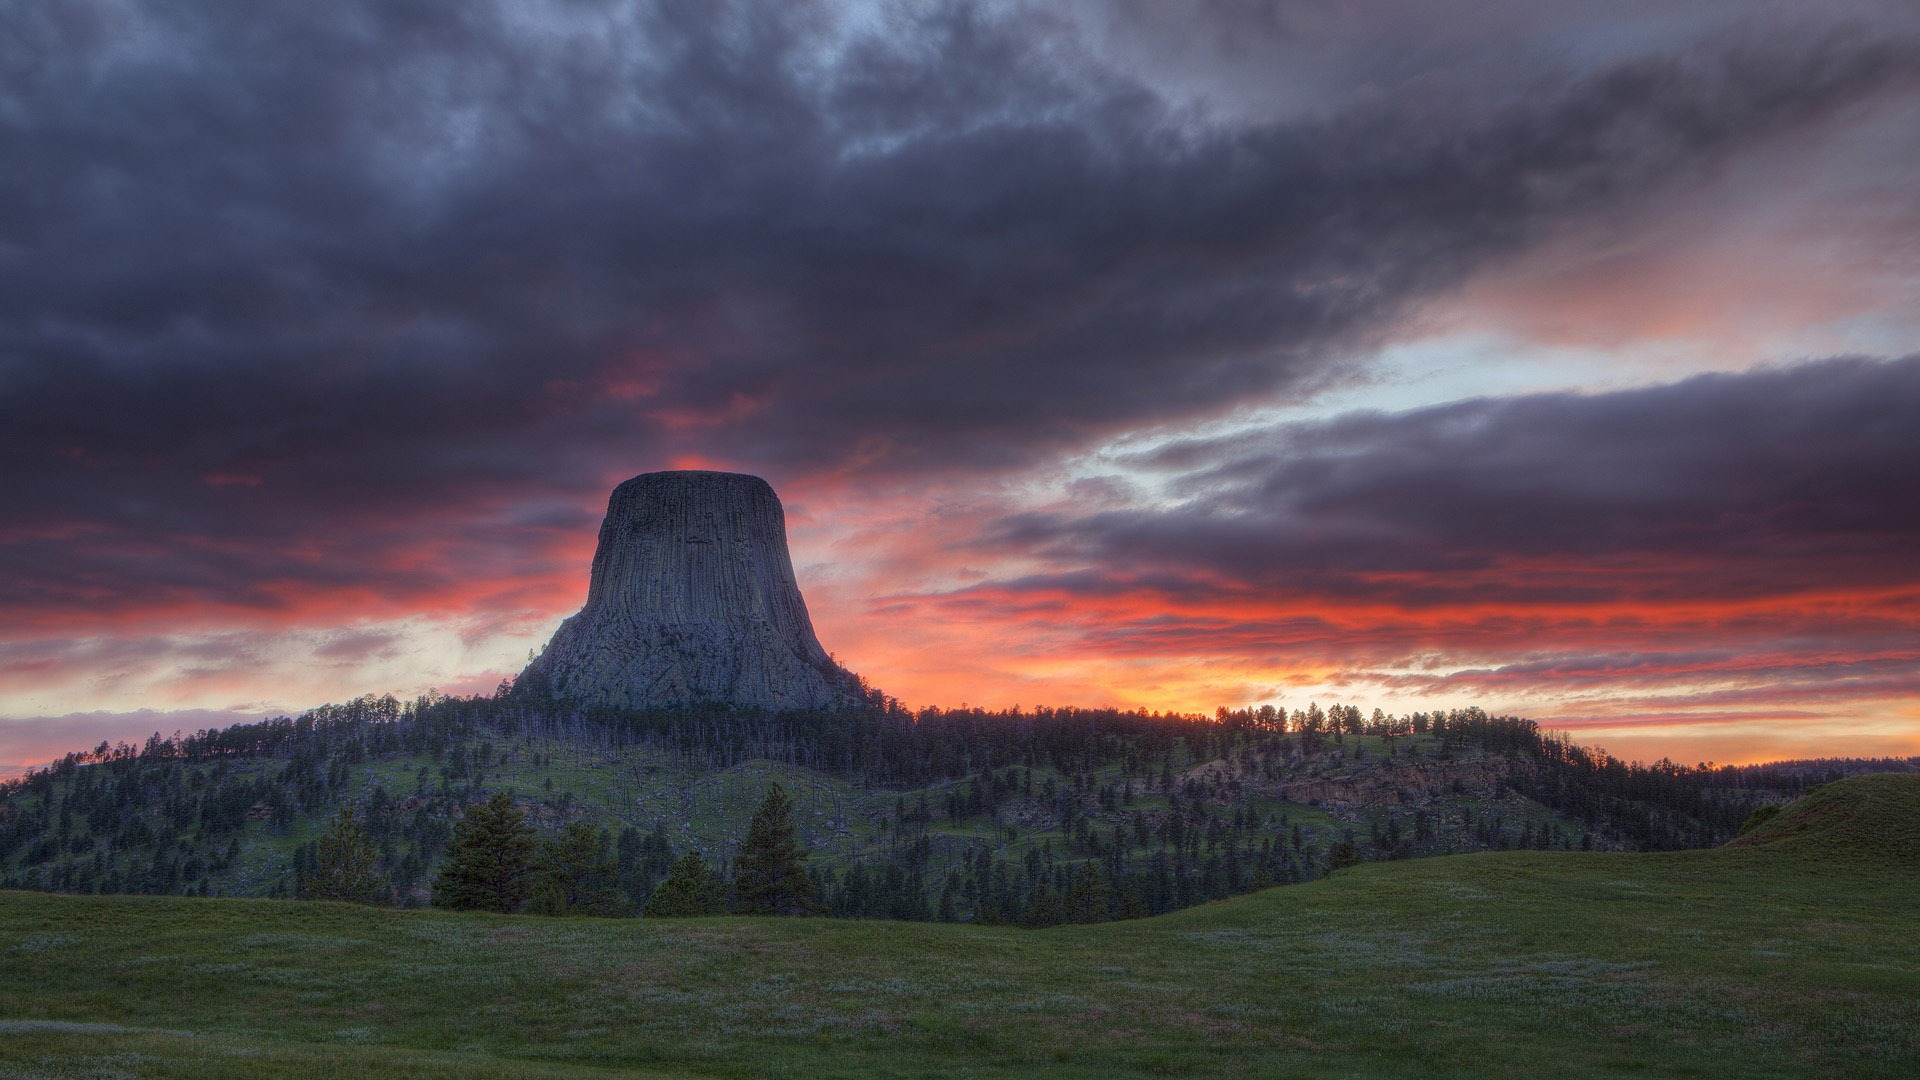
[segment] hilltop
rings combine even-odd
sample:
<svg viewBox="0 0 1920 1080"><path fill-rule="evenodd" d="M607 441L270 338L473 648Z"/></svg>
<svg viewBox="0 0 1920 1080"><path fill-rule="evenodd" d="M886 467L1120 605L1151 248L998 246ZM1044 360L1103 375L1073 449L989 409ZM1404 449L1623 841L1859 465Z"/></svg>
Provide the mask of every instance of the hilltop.
<svg viewBox="0 0 1920 1080"><path fill-rule="evenodd" d="M1839 780L1814 787L1800 798L1773 813L1765 815L1732 843L1737 847L1756 847L1801 859L1844 862L1851 865L1887 863L1920 867L1920 773L1866 775Z"/></svg>

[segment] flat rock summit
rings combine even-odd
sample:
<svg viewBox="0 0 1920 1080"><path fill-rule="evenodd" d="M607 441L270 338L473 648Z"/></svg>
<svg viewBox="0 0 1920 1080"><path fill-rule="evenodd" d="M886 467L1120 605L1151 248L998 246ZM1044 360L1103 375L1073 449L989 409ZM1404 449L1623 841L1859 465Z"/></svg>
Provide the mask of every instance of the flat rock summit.
<svg viewBox="0 0 1920 1080"><path fill-rule="evenodd" d="M757 476L709 471L665 471L636 476L615 488L600 532L585 606L561 625L542 654L522 673L520 685L543 687L555 697L588 705L632 709L709 704L777 710L840 707L861 701L858 678L834 662L817 640L794 575L786 538L783 507L769 483Z"/></svg>

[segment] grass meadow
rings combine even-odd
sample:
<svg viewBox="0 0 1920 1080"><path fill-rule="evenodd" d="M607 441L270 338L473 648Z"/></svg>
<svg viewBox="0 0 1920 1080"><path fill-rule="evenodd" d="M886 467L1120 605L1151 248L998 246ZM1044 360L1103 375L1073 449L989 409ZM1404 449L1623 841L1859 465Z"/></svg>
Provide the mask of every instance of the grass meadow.
<svg viewBox="0 0 1920 1080"><path fill-rule="evenodd" d="M1920 863L1870 846L1879 830L1856 823L1867 849L1833 850L1834 829L1783 813L1772 844L1670 854L1508 852L1364 865L1326 878L1142 921L1045 929L811 919L559 920L277 901L0 893L0 1077L543 1077L596 1075L766 1077L1543 1076L1914 1077L1920 1063Z"/></svg>

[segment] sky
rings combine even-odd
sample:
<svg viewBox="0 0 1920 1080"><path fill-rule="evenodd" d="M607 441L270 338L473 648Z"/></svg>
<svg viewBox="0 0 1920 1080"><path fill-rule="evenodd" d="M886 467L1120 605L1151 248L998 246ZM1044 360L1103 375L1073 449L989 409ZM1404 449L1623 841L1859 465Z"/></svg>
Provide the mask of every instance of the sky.
<svg viewBox="0 0 1920 1080"><path fill-rule="evenodd" d="M491 692L583 601L597 524L616 482L657 468L720 468L764 475L784 498L797 573L824 645L909 706L1110 705L1186 711L1341 701L1394 712L1472 705L1524 715L1630 758L1725 762L1920 751L1920 6L1887 2L1062 0L1046 3L73 1L10 12L0 42L0 769L100 742L243 721L370 693Z"/></svg>

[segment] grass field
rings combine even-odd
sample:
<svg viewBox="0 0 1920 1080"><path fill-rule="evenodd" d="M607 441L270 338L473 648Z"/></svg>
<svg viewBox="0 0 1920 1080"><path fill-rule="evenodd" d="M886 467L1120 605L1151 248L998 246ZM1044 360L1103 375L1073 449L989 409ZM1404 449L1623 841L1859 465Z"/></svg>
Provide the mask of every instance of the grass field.
<svg viewBox="0 0 1920 1080"><path fill-rule="evenodd" d="M1750 846L1661 855L1510 852L1366 865L1311 884L1288 886L1151 920L1049 930L826 920L563 920L366 909L290 902L0 893L0 1076L546 1077L572 1075L866 1077L1402 1076L1569 1075L1914 1077L1920 1073L1920 777L1867 777L1831 785L1774 818Z"/></svg>

